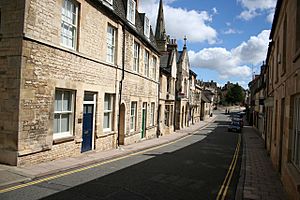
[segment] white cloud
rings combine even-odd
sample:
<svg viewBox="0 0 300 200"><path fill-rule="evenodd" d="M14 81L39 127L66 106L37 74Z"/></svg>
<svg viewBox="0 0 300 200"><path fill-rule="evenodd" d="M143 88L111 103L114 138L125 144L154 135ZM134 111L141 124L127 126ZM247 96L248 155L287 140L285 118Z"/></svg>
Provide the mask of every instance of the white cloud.
<svg viewBox="0 0 300 200"><path fill-rule="evenodd" d="M256 65L263 61L265 58L268 47L270 30L264 30L256 36L251 36L249 40L246 42L244 42L232 51L234 55L238 57L240 59L239 63Z"/></svg>
<svg viewBox="0 0 300 200"><path fill-rule="evenodd" d="M238 17L245 20L249 20L259 15L263 14L268 13L267 20L269 23L270 21L270 13L273 12L274 14L274 10L276 5L277 0L237 0L238 4L239 2L245 10L242 11Z"/></svg>
<svg viewBox="0 0 300 200"><path fill-rule="evenodd" d="M212 7L213 14L218 14L218 11L215 6L213 9Z"/></svg>
<svg viewBox="0 0 300 200"><path fill-rule="evenodd" d="M168 2L164 1L165 5L164 6L164 14L166 26L166 32L173 37L179 39L184 38L185 34L190 42L207 42L210 44L216 43L217 39L217 31L208 24L212 21L212 16L206 11L189 10L181 8L174 8L168 4L174 0L169 0ZM147 0L141 1L140 10L141 12L145 12L150 19L154 31L155 31L157 15L158 11L158 0Z"/></svg>
<svg viewBox="0 0 300 200"><path fill-rule="evenodd" d="M268 18L266 18L269 23L272 23L273 22L274 14L275 11L274 10L270 11L270 12L267 17Z"/></svg>
<svg viewBox="0 0 300 200"><path fill-rule="evenodd" d="M189 51L189 56L192 67L206 68L217 71L220 78L225 80L233 77L235 78L239 78L242 80L248 80L251 76L251 69L250 65L256 65L263 61L265 58L269 42L268 37L270 32L269 30L265 30L256 36L252 36L248 41L242 43L237 47L230 50L223 48L219 47L211 48L207 48L203 49L199 52Z"/></svg>
<svg viewBox="0 0 300 200"><path fill-rule="evenodd" d="M242 11L238 17L239 18L243 19L247 21L251 20L252 19L259 15L259 13L258 13L254 10L246 10Z"/></svg>
<svg viewBox="0 0 300 200"><path fill-rule="evenodd" d="M230 28L225 31L223 31L223 34L241 34L242 32L242 31L231 28Z"/></svg>
<svg viewBox="0 0 300 200"><path fill-rule="evenodd" d="M250 10L256 10L260 9L261 10L273 9L275 7L277 0L237 0L242 6Z"/></svg>

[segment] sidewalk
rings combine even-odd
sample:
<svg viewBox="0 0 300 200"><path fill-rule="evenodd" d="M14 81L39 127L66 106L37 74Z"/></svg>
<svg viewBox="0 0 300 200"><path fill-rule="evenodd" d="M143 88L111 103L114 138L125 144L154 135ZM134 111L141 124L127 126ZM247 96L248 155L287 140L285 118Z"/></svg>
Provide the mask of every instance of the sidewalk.
<svg viewBox="0 0 300 200"><path fill-rule="evenodd" d="M61 172L68 170L85 166L92 164L101 162L115 158L120 157L137 152L174 141L186 136L204 127L215 119L215 116L205 121L201 121L198 123L184 129L176 131L175 133L148 140L141 141L141 142L129 145L123 146L117 149L113 149L106 151L92 151L79 155L81 156L62 159L26 167L19 167L3 165L0 164L0 188L2 188L9 185L31 180L36 178Z"/></svg>
<svg viewBox="0 0 300 200"><path fill-rule="evenodd" d="M242 200L240 199L249 200L285 200L287 199L281 182L279 176L275 171L273 167L270 159L264 146L264 142L262 139L252 127L248 126L249 127L244 127L243 136L243 151L241 173L237 189L236 200Z"/></svg>

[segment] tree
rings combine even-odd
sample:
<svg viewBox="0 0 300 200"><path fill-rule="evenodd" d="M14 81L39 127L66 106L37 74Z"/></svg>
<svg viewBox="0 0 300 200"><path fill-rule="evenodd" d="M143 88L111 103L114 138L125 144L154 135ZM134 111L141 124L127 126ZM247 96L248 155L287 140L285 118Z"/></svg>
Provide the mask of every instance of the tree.
<svg viewBox="0 0 300 200"><path fill-rule="evenodd" d="M228 89L227 93L225 97L226 102L230 103L231 104L238 104L243 102L244 100L244 95L243 88L237 84L234 85Z"/></svg>

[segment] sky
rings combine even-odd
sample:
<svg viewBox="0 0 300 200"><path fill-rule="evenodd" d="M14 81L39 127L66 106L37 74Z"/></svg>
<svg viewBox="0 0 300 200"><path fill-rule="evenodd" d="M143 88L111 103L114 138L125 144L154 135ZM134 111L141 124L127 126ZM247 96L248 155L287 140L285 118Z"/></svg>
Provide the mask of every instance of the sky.
<svg viewBox="0 0 300 200"><path fill-rule="evenodd" d="M187 46L191 68L197 75L197 79L205 81L213 81L217 82L219 86L223 86L227 81L238 83L246 89L254 74L260 74L260 67L265 60L269 41L269 36L277 0L163 0L166 29L167 34L178 41L179 49L181 51L184 36L187 36ZM139 0L139 12L145 12L151 22L153 31L155 31L159 0Z"/></svg>

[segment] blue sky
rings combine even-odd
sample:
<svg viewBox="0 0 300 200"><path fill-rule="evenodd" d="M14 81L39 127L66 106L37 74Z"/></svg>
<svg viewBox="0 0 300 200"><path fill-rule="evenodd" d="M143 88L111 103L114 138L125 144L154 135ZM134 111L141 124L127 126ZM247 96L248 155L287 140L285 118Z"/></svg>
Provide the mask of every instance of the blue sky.
<svg viewBox="0 0 300 200"><path fill-rule="evenodd" d="M268 39L273 17L276 0L163 0L166 26L166 32L173 38L177 39L180 50L182 47L182 40L185 34L188 39L188 47L191 66L192 70L199 74L197 78L206 81L213 80L222 85L228 81L237 82L241 85L246 88L249 81L251 81L252 73L252 68L255 73L259 73L259 67L265 59L269 40ZM159 0L140 0L139 10L145 13L150 19L154 31L158 9L158 4Z"/></svg>

